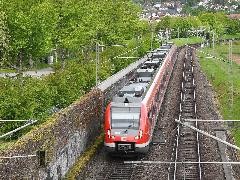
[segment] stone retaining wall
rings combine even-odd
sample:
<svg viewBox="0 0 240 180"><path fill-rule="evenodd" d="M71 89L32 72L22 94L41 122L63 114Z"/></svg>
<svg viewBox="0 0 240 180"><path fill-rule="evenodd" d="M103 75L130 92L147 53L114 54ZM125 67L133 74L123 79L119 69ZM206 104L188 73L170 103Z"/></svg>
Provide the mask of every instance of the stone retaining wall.
<svg viewBox="0 0 240 180"><path fill-rule="evenodd" d="M46 121L47 122L34 129L19 140L10 148L4 153L2 152L0 156L10 156L8 157L19 155L35 155L37 151L42 150L46 152L46 165L42 167L39 166L38 157L17 158L11 159L0 159L0 179L61 179L67 171L75 162L75 161L84 151L100 132L100 118L102 113L101 104L102 106L103 97L100 90L94 90L84 96L78 101Z"/></svg>

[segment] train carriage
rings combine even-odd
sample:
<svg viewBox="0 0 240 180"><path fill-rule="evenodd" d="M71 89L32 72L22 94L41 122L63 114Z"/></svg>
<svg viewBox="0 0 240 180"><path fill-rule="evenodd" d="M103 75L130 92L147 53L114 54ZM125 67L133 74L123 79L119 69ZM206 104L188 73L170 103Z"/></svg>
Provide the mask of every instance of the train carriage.
<svg viewBox="0 0 240 180"><path fill-rule="evenodd" d="M112 102L110 102L106 108L104 130L105 131L104 146L108 152L121 153L147 153L151 142L154 129L168 83L175 61L174 53L176 50L175 46L166 45L150 53L149 59L143 63L143 65L137 70L133 77L113 98Z"/></svg>

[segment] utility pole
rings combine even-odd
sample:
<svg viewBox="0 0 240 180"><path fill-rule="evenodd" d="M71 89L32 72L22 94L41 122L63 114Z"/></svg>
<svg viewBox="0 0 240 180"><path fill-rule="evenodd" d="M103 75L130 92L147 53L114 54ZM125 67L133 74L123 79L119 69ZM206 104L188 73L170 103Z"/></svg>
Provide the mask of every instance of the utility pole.
<svg viewBox="0 0 240 180"><path fill-rule="evenodd" d="M95 71L96 75L96 81L95 79L96 83L96 88L98 85L98 72L99 58L99 44L100 43L96 42L96 73Z"/></svg>
<svg viewBox="0 0 240 180"><path fill-rule="evenodd" d="M213 52L215 52L215 34L213 30Z"/></svg>
<svg viewBox="0 0 240 180"><path fill-rule="evenodd" d="M232 40L230 40L229 43L229 74L230 90L229 102L230 104L230 118L231 116L230 120L232 118L233 110L233 90L234 92L233 87L233 79L232 74L233 76L232 63Z"/></svg>
<svg viewBox="0 0 240 180"><path fill-rule="evenodd" d="M151 37L151 52L153 49L153 45L154 33L152 28Z"/></svg>
<svg viewBox="0 0 240 180"><path fill-rule="evenodd" d="M169 31L167 27L166 32L166 43L168 43L169 39Z"/></svg>
<svg viewBox="0 0 240 180"><path fill-rule="evenodd" d="M179 26L178 28L178 40L179 38Z"/></svg>
<svg viewBox="0 0 240 180"><path fill-rule="evenodd" d="M150 6L151 10L150 8L151 17L150 21L148 22L150 22L151 32L151 52L153 49L153 40L154 36L153 23L153 5L152 0L147 1L149 2Z"/></svg>

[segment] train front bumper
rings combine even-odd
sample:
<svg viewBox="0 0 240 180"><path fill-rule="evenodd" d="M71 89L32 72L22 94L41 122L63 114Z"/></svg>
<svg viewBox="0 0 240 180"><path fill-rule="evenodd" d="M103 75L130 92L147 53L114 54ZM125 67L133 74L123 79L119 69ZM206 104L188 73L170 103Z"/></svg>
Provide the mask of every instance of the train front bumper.
<svg viewBox="0 0 240 180"><path fill-rule="evenodd" d="M118 142L116 143L104 143L105 149L107 152L112 153L142 153L144 154L148 152L149 148L149 143L138 144L134 143L129 143L123 142L125 143Z"/></svg>

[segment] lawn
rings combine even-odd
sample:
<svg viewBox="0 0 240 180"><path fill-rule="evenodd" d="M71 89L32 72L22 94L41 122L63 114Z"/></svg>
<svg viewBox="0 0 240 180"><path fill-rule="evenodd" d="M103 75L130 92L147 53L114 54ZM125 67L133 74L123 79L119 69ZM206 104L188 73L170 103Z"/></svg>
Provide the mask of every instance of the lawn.
<svg viewBox="0 0 240 180"><path fill-rule="evenodd" d="M207 75L208 79L211 83L217 95L217 98L220 104L220 111L224 119L231 119L240 120L240 65L233 61L231 66L231 62L228 59L228 52L229 48L228 44L223 44L221 45L216 45L214 49L209 47L201 49L206 53L210 54L213 56L212 58L206 57L210 55L203 54L205 53L198 52L198 56L200 57L200 61L201 67L203 71ZM240 122L235 122L232 130L235 140L238 146L240 146ZM240 56L240 41L233 43L232 51L235 56ZM231 98L233 93L233 105L232 103Z"/></svg>
<svg viewBox="0 0 240 180"><path fill-rule="evenodd" d="M12 73L16 72L16 70L10 69L0 69L0 73Z"/></svg>
<svg viewBox="0 0 240 180"><path fill-rule="evenodd" d="M179 38L173 39L170 40L174 42L174 44L176 44L178 46L182 46L186 44L195 44L203 42L203 39L200 37L191 37L187 38L181 38L177 39Z"/></svg>

